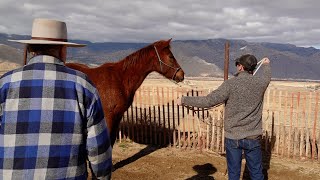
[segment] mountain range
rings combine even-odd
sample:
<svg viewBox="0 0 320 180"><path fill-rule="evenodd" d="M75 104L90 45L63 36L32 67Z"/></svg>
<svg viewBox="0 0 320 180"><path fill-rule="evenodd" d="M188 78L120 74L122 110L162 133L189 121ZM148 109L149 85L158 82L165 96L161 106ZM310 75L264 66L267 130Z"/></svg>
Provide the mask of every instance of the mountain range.
<svg viewBox="0 0 320 180"><path fill-rule="evenodd" d="M187 76L192 77L223 77L224 60L225 52L225 43L228 41L230 45L230 56L229 71L230 75L235 73L234 59L244 54L249 53L254 54L259 60L267 56L271 61L273 79L292 80L320 80L320 50L312 47L300 47L290 44L284 44L264 42L250 42L243 40L221 39L209 39L207 40L173 40L171 44L173 53L181 66L184 70ZM114 62L122 59L128 55L152 43L126 43L106 42L96 43L88 41L78 40L71 40L71 41L88 45L83 48L68 48L68 61L77 62L92 65L99 65L108 62ZM7 41L9 39L30 39L31 36L0 34L0 62L6 62L22 64L23 45Z"/></svg>

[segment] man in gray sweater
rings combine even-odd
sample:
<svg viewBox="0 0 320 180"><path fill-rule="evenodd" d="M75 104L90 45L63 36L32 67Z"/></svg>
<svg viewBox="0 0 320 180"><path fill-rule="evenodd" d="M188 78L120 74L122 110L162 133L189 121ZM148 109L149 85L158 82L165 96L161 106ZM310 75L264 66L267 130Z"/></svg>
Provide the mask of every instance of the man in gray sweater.
<svg viewBox="0 0 320 180"><path fill-rule="evenodd" d="M236 60L237 73L235 77L228 80L224 81L220 87L210 93L206 96L198 97L183 97L176 102L181 105L205 108L212 107L221 103L225 103L225 116L224 120L225 140L228 169L228 175L229 179L240 179L242 152L243 150L244 152L248 168L250 172L251 179L264 179L264 176L262 172L262 160L260 139L262 134L262 114L264 94L271 80L271 75L270 60L267 58L262 59L263 75L261 76L252 76L257 64L257 60L254 55L246 54Z"/></svg>

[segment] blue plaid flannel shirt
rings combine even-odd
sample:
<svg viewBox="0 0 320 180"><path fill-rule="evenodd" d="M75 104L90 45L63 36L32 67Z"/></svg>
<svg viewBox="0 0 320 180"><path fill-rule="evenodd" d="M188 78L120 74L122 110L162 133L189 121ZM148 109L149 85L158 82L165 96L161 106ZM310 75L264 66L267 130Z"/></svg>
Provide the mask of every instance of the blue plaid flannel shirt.
<svg viewBox="0 0 320 180"><path fill-rule="evenodd" d="M110 143L109 133L106 126L101 102L96 89L88 78L82 73L66 67L60 60L50 56L36 56L30 60L26 66L6 73L0 78L0 175L0 179L86 179L87 175L87 159L93 171L98 178L107 178L111 176L112 160L112 149Z"/></svg>

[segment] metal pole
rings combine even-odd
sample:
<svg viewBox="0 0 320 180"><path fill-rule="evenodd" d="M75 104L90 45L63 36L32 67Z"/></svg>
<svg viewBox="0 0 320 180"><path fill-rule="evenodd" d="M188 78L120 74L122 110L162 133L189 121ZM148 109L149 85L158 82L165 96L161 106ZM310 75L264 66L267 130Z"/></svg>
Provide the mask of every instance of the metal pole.
<svg viewBox="0 0 320 180"><path fill-rule="evenodd" d="M229 62L229 50L230 44L229 46L229 41L226 41L225 46L225 52L224 67L224 80L227 80L228 78Z"/></svg>

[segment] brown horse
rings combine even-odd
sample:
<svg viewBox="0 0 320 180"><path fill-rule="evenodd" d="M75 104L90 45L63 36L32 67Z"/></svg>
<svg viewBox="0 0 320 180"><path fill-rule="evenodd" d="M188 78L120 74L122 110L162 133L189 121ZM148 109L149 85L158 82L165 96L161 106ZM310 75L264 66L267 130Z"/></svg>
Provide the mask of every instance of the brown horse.
<svg viewBox="0 0 320 180"><path fill-rule="evenodd" d="M167 78L179 82L183 81L184 77L184 72L179 65L170 49L170 45L171 39L167 41L158 41L135 52L118 62L114 63L107 63L95 68L90 68L86 65L74 63L65 63L69 67L84 72L92 80L99 92L105 113L107 124L110 132L112 147L115 142L120 122L124 113L131 106L136 91L140 86L148 74L155 71L161 74Z"/></svg>

